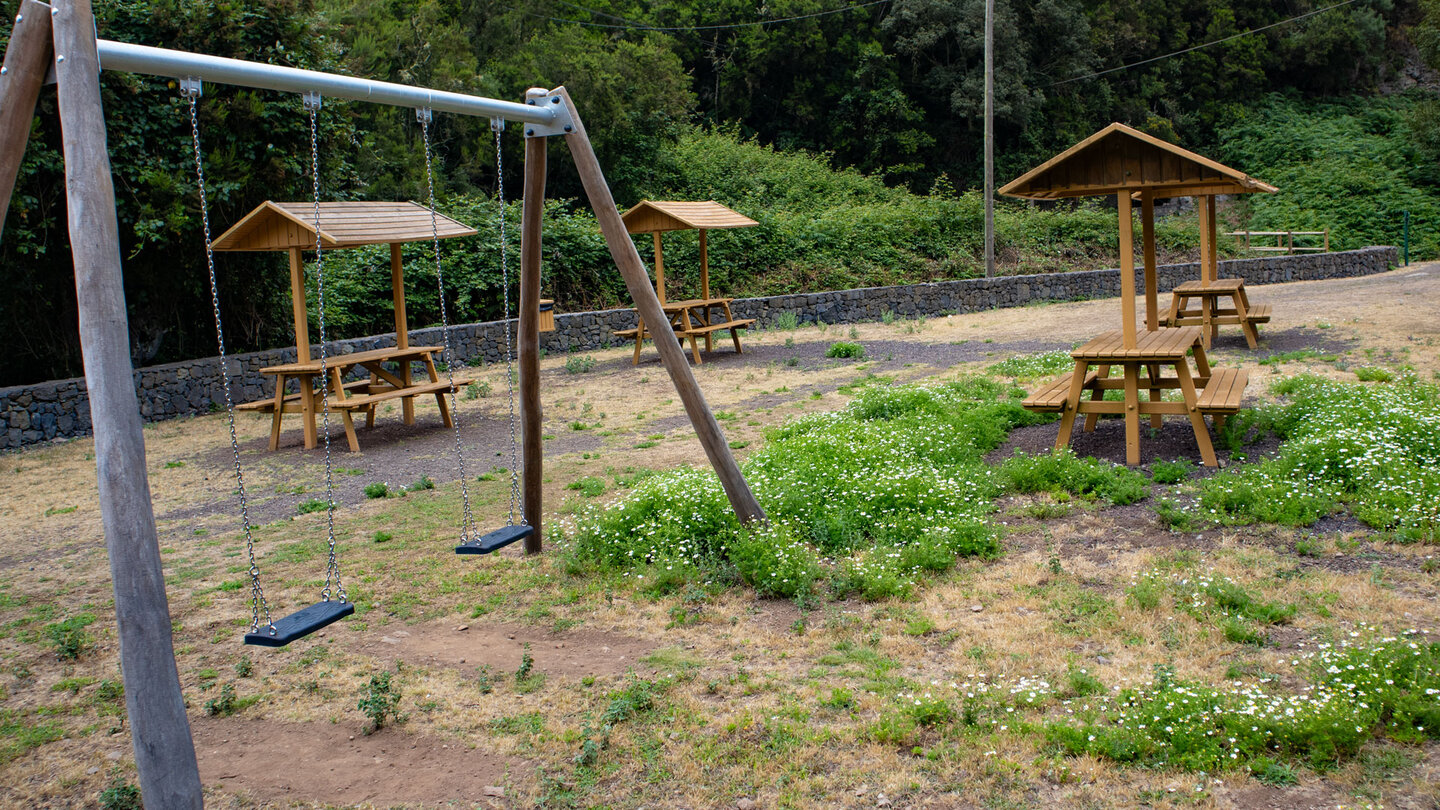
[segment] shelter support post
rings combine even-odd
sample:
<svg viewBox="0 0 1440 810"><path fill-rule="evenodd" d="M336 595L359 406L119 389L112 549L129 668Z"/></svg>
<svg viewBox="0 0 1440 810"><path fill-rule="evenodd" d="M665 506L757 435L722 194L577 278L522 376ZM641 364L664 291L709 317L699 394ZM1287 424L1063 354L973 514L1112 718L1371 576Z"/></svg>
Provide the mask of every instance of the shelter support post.
<svg viewBox="0 0 1440 810"><path fill-rule="evenodd" d="M542 550L541 528L543 479L543 416L540 395L538 332L543 211L547 166L547 139L542 137L526 138L522 211L518 354L522 434L523 475L523 515L533 531L524 541L525 553L534 555Z"/></svg>
<svg viewBox="0 0 1440 810"><path fill-rule="evenodd" d="M663 306L666 302L662 240L662 234L659 230L653 234L654 256L655 288L659 303Z"/></svg>
<svg viewBox="0 0 1440 810"><path fill-rule="evenodd" d="M698 230L699 237L700 278L701 292L701 299L710 300L710 291L708 269L708 249L707 228Z"/></svg>
<svg viewBox="0 0 1440 810"><path fill-rule="evenodd" d="M405 293L401 243L391 243L390 248L392 283L392 294L397 348L404 349L409 348L408 323L405 302ZM413 425L415 420L413 398L409 397L402 397L402 411L404 424ZM410 387L412 383L411 363L407 360L399 363L399 376L405 387Z"/></svg>
<svg viewBox="0 0 1440 810"><path fill-rule="evenodd" d="M611 255L622 275L642 321L660 325L663 329L668 322L656 293L651 287L641 260L619 214L579 115L564 87L553 92L561 97L574 123L566 138L589 201L595 213ZM679 344L670 339L657 339L655 343L663 363L684 405L688 417L737 517L744 523L765 520L765 516L739 469L722 432L701 391Z"/></svg>
<svg viewBox="0 0 1440 810"><path fill-rule="evenodd" d="M1132 204L1129 192L1122 190L1117 195L1122 309L1122 323L1124 346L1133 349L1136 345L1135 288Z"/></svg>
<svg viewBox="0 0 1440 810"><path fill-rule="evenodd" d="M1146 315L1146 331L1154 331L1159 328L1158 307L1158 274L1154 224L1154 198L1148 193L1142 193L1141 202L1142 244L1144 268Z"/></svg>
<svg viewBox="0 0 1440 810"><path fill-rule="evenodd" d="M5 53L0 78L0 236L29 135L37 101L49 65L52 61L51 26L51 7L36 0L24 0L20 5Z"/></svg>
<svg viewBox="0 0 1440 810"><path fill-rule="evenodd" d="M91 0L71 0L59 5L52 19L66 183L69 234L74 263L81 344L93 425L100 507L111 571L127 713L141 789L147 808L202 808L202 788L175 661L171 625L147 475L141 419L133 378L112 175L107 149Z"/></svg>
<svg viewBox="0 0 1440 810"><path fill-rule="evenodd" d="M296 246L288 250L291 281L292 305L298 363L311 363L306 296L302 250ZM317 443L314 415L318 411L309 378L300 375L298 379L303 427L303 445L305 449L313 449ZM277 398L283 393L277 390ZM277 379L277 388L282 381Z"/></svg>

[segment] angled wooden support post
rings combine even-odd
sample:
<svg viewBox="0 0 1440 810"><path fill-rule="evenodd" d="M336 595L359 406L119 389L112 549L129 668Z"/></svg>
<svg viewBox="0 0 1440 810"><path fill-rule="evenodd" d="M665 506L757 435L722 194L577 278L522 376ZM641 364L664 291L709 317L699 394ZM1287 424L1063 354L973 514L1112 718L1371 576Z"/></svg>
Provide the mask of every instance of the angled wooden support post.
<svg viewBox="0 0 1440 810"><path fill-rule="evenodd" d="M142 426L133 378L114 193L100 91L94 23L90 0L63 0L52 18L66 182L70 241L74 261L81 345L93 426L101 514L111 568L127 713L142 794L147 808L198 810L203 806L202 789L174 656L171 622L146 471Z"/></svg>
<svg viewBox="0 0 1440 810"><path fill-rule="evenodd" d="M526 138L521 237L521 266L518 327L518 350L523 468L523 515L534 532L523 541L526 554L539 553L542 549L543 435L543 416L540 393L538 335L543 213L547 166L547 139L542 137ZM549 94L543 88L527 90L527 98L546 98Z"/></svg>
<svg viewBox="0 0 1440 810"><path fill-rule="evenodd" d="M3 236L4 223L30 131L37 100L52 58L50 5L35 0L23 0L20 5L0 70L0 236Z"/></svg>
<svg viewBox="0 0 1440 810"><path fill-rule="evenodd" d="M765 516L739 469L722 432L701 391L679 344L664 333L669 322L616 206L579 115L565 89L561 87L551 92L560 96L572 119L573 131L568 132L566 139L590 203L594 211L613 259L621 273L642 321L661 326L661 339L654 340L662 361L685 407L688 417L737 517L744 523L765 520Z"/></svg>

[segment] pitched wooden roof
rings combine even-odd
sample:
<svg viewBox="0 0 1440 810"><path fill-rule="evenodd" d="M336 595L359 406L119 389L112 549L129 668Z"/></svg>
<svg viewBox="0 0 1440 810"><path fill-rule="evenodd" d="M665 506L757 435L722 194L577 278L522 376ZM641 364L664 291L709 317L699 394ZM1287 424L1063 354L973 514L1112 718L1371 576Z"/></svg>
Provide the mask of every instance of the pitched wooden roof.
<svg viewBox="0 0 1440 810"><path fill-rule="evenodd" d="M1119 123L1113 123L1001 188L1000 194L1031 199L1054 199L1070 197L1107 195L1125 191L1150 191L1156 196L1197 196L1278 191L1274 187L1234 169Z"/></svg>
<svg viewBox="0 0 1440 810"><path fill-rule="evenodd" d="M660 201L642 201L623 214L622 218L629 233L647 233L691 229L723 229L755 226L759 223L714 201L692 202Z"/></svg>
<svg viewBox="0 0 1440 810"><path fill-rule="evenodd" d="M320 203L320 241L324 248L344 248L375 244L399 243L430 240L434 236L430 209L415 202L396 202L342 201ZM314 249L316 242L314 202L278 202L266 201L248 214L213 242L214 251L277 251L291 248ZM434 223L440 239L474 235L477 231L445 215L436 214Z"/></svg>

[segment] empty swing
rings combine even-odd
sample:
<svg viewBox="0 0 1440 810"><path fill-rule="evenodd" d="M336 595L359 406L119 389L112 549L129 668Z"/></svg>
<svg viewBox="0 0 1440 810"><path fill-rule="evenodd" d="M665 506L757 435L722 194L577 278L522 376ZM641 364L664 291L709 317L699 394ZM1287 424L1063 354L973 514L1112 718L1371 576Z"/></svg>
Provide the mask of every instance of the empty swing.
<svg viewBox="0 0 1440 810"><path fill-rule="evenodd" d="M509 407L510 451L510 498L507 525L477 538L469 503L458 419L455 424L457 464L459 468L464 508L461 542L455 547L455 553L462 555L481 555L491 553L531 536L534 531L522 514L517 524L516 513L520 498L513 364L514 358L510 327L509 290L501 132L505 129L503 119L492 119L491 126L495 136L498 213L504 330L507 392ZM430 207L434 216L435 199L429 130L430 110L420 110L418 116L422 126ZM448 320L440 262L438 238L435 244L437 280L440 284L440 305L444 330L444 350L448 361L451 351Z"/></svg>
<svg viewBox="0 0 1440 810"><path fill-rule="evenodd" d="M197 77L180 81L180 92L188 101L207 264L231 446L251 585L252 619L250 631L244 637L245 644L280 648L355 612L340 579L336 550L334 519L335 508L332 461L330 452L328 386L321 386L325 449L328 558L320 601L278 620L273 620L260 582L235 425L235 414L228 372L214 261L197 112L197 101L202 92L202 83ZM324 268L320 242L317 113L321 103L318 94L306 93L303 101L310 123L312 181L317 237L316 258L319 316L321 380L327 379L327 359L324 299Z"/></svg>

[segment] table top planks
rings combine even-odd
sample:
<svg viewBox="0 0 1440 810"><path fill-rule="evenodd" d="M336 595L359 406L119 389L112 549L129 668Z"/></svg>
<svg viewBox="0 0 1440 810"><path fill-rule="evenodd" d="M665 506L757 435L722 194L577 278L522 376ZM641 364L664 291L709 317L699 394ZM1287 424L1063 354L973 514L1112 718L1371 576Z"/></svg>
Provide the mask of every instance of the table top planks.
<svg viewBox="0 0 1440 810"><path fill-rule="evenodd" d="M1141 360L1171 361L1184 358L1186 354L1201 338L1201 329L1197 327L1181 327L1142 332L1138 335L1135 348L1124 347L1123 333L1119 330L1103 333L1072 351L1072 357L1078 360Z"/></svg>
<svg viewBox="0 0 1440 810"><path fill-rule="evenodd" d="M399 360L410 358L417 359L441 351L443 347L433 346L413 346L405 348L391 347L344 354L327 356L327 366L332 367L346 367L369 362ZM309 363L292 363L262 368L261 374L320 374L322 364L317 360Z"/></svg>
<svg viewBox="0 0 1440 810"><path fill-rule="evenodd" d="M1240 278L1225 278L1215 280L1207 284L1201 280L1194 280L1183 283L1175 287L1172 292L1184 295L1227 295L1232 294L1244 287L1244 280Z"/></svg>

